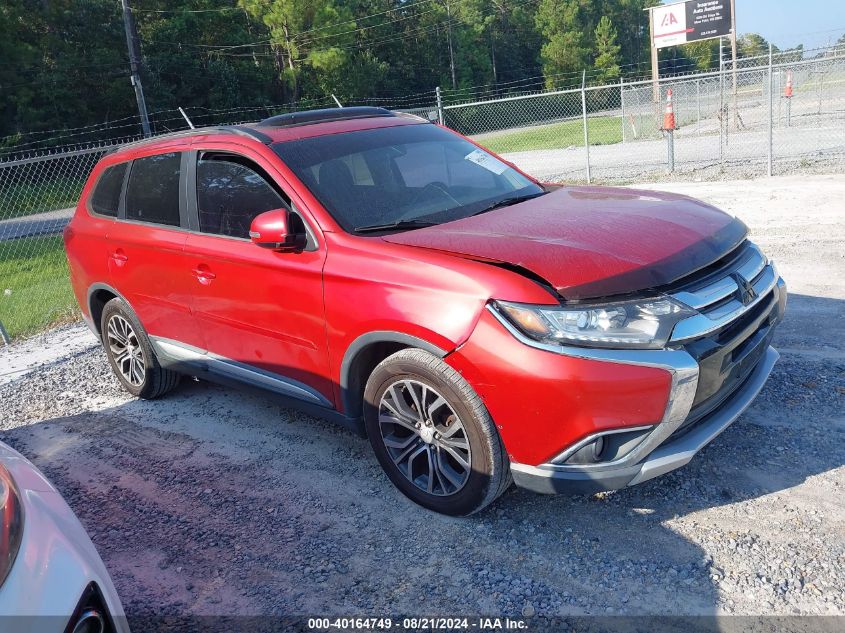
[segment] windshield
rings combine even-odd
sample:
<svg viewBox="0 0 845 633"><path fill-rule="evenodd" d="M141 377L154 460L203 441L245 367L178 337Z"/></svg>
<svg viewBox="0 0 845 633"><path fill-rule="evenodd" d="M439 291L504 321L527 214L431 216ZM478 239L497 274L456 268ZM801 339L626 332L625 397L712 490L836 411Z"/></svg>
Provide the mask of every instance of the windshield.
<svg viewBox="0 0 845 633"><path fill-rule="evenodd" d="M503 204L542 194L542 188L492 155L460 137L434 125L419 124L327 135L274 144L273 149L304 183L347 232L404 230L460 219L489 209L501 200Z"/></svg>

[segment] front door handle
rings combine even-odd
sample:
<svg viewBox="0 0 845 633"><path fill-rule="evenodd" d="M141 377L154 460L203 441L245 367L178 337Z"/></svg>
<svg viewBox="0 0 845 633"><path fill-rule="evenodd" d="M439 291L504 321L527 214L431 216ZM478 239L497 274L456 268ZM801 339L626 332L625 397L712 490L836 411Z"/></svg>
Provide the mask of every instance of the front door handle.
<svg viewBox="0 0 845 633"><path fill-rule="evenodd" d="M217 276L205 265L202 264L192 270L193 275L197 278L199 282L207 286Z"/></svg>

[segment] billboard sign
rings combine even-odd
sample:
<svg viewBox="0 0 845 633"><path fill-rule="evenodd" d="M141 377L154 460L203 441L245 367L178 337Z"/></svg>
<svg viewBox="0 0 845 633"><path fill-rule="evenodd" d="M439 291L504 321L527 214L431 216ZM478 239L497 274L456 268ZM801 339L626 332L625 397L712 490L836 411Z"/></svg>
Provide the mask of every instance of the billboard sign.
<svg viewBox="0 0 845 633"><path fill-rule="evenodd" d="M730 35L732 30L731 8L730 0L686 0L688 1L665 5L658 5L650 10L652 22L653 44L655 48L677 45L700 40Z"/></svg>

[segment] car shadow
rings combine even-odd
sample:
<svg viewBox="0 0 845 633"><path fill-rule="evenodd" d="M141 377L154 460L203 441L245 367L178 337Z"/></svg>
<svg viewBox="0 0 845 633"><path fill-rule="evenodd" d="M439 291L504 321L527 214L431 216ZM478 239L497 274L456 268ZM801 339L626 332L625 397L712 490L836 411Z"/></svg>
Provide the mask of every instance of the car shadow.
<svg viewBox="0 0 845 633"><path fill-rule="evenodd" d="M30 458L60 490L86 527L112 575L132 623L148 627L150 617L235 615L504 615L534 618L592 615L710 615L719 612L789 613L802 608L789 583L783 592L772 563L780 555L772 527L787 528L807 510L830 503L823 491L809 491L787 502L780 494L843 466L844 331L828 317L845 312L844 302L794 294L775 342L783 354L763 392L743 416L682 469L632 488L593 496L543 496L512 488L487 510L461 520L433 514L405 500L380 470L367 442L329 422L281 406L266 398L209 383L188 381L162 401L132 400L121 393L100 351L68 360L96 374L95 384L80 394L63 395L76 405L77 413L21 425L0 433L0 438Z"/></svg>

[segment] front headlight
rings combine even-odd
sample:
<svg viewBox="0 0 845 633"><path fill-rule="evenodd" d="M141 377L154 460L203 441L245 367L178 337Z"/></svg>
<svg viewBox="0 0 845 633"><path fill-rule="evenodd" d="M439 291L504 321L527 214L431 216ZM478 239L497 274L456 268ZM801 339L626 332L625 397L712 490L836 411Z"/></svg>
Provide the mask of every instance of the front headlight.
<svg viewBox="0 0 845 633"><path fill-rule="evenodd" d="M665 346L674 327L677 322L696 313L691 308L668 297L658 297L644 300L623 301L605 304L585 304L569 306L530 305L500 301L494 302L494 308L523 334L539 342L594 347L619 347L653 349Z"/></svg>
<svg viewBox="0 0 845 633"><path fill-rule="evenodd" d="M11 476L4 466L0 465L0 587L11 569L17 555L21 542L23 530L23 515L17 490Z"/></svg>

